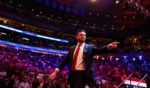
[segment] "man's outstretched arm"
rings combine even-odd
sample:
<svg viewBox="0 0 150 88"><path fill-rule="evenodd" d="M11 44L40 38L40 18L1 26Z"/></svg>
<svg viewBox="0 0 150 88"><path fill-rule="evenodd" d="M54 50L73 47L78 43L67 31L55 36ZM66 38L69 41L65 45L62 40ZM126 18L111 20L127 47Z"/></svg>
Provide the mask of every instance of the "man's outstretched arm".
<svg viewBox="0 0 150 88"><path fill-rule="evenodd" d="M119 42L113 42L105 46L99 47L95 47L93 44L92 48L93 46L93 54L100 54L108 52L109 50L116 49L118 46Z"/></svg>

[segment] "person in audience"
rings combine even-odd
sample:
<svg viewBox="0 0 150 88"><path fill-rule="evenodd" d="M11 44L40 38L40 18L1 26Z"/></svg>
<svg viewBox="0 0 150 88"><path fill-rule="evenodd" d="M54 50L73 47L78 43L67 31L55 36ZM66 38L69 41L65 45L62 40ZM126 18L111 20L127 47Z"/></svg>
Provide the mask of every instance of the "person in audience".
<svg viewBox="0 0 150 88"><path fill-rule="evenodd" d="M26 77L24 77L22 83L21 81L18 87L19 88L30 88L29 81L28 83L28 78Z"/></svg>

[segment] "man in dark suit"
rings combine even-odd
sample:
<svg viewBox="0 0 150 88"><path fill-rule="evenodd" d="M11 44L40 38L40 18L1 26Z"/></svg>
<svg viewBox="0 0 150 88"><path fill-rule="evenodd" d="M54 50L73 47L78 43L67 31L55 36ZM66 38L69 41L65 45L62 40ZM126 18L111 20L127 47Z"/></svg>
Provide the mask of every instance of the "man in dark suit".
<svg viewBox="0 0 150 88"><path fill-rule="evenodd" d="M69 73L68 81L69 83L71 88L84 88L87 83L90 88L94 88L96 85L96 81L95 83L93 72L94 74L94 67L92 61L93 56L96 54L96 53L105 51L111 49L117 48L117 46L118 42L114 42L109 44L106 46L105 46L98 48L91 44L87 44L85 43L86 39L86 32L83 30L79 30L76 35L76 38L78 42L77 45L70 47L69 50L67 57L66 57L50 76L51 79L55 79L58 72L68 63L69 63L69 68L70 66Z"/></svg>

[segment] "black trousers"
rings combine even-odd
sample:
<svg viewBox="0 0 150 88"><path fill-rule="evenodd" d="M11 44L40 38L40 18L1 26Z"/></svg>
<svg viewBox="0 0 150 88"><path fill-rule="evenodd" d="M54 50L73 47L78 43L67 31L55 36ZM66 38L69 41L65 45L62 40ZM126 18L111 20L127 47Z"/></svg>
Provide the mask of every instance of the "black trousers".
<svg viewBox="0 0 150 88"><path fill-rule="evenodd" d="M89 76L88 78L85 71L70 71L69 78L69 80L70 88L85 88L86 84L87 85L91 88L98 88L96 85L95 80L90 80L88 81Z"/></svg>
<svg viewBox="0 0 150 88"><path fill-rule="evenodd" d="M69 78L69 80L70 88L85 88L86 82L87 84L86 79L86 75L85 71L70 71Z"/></svg>

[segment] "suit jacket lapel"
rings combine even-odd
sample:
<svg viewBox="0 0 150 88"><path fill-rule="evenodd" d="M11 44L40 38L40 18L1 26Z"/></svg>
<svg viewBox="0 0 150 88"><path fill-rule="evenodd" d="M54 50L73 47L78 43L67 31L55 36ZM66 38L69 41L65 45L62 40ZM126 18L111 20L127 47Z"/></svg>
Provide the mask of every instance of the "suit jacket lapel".
<svg viewBox="0 0 150 88"><path fill-rule="evenodd" d="M83 59L85 59L85 56L87 52L88 46L85 42L85 44L83 50Z"/></svg>
<svg viewBox="0 0 150 88"><path fill-rule="evenodd" d="M70 57L72 61L73 57L73 56L76 46L73 46L71 50Z"/></svg>

